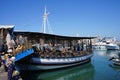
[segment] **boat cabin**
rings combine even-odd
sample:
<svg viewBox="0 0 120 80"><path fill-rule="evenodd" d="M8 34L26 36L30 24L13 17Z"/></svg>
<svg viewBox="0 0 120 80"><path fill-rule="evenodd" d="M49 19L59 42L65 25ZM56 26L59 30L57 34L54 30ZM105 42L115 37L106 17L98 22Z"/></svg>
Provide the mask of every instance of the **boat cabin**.
<svg viewBox="0 0 120 80"><path fill-rule="evenodd" d="M23 42L22 44L18 42L18 46L19 44L23 46L24 46L26 42L32 43L31 44L34 50L34 52L36 55L36 57L40 57L44 58L48 57L51 58L64 57L68 57L79 56L86 55L92 53L92 39L95 37L79 37L65 36L50 34L35 32L31 32L15 31L14 34L16 41L21 35ZM24 40L27 39L27 41Z"/></svg>

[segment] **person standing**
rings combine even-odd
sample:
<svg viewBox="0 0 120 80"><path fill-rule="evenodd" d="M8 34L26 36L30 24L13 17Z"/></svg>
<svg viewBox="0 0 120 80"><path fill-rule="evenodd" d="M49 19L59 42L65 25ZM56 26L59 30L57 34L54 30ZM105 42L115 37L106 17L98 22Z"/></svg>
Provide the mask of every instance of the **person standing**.
<svg viewBox="0 0 120 80"><path fill-rule="evenodd" d="M8 49L7 53L8 54L4 56L6 57L5 60L5 67L4 65L6 72L8 69L8 68L10 60L14 55L13 54L13 50L12 49Z"/></svg>
<svg viewBox="0 0 120 80"><path fill-rule="evenodd" d="M21 78L21 77L18 72L19 71L15 70L15 64L14 63L15 57L11 57L8 63L9 64L8 67L8 80L17 80ZM14 72L17 72L17 74L13 75Z"/></svg>
<svg viewBox="0 0 120 80"><path fill-rule="evenodd" d="M15 57L11 57L11 58L8 62L8 80L12 80L12 76L14 69L15 71L14 66L16 65L13 64L14 58Z"/></svg>

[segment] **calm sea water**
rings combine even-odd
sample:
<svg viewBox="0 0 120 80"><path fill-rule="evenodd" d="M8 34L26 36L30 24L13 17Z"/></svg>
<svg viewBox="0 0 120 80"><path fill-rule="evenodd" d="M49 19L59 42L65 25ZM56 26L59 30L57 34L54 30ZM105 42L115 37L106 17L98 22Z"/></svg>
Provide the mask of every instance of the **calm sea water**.
<svg viewBox="0 0 120 80"><path fill-rule="evenodd" d="M91 62L84 65L80 65L75 67L73 67L57 70L48 71L44 71L30 72L32 71L26 72L22 72L22 77L26 80L120 80L120 66L117 66L113 65L111 61L109 61L109 58L113 56L116 56L118 52L119 51L107 51L95 50L93 51L94 55L92 58Z"/></svg>

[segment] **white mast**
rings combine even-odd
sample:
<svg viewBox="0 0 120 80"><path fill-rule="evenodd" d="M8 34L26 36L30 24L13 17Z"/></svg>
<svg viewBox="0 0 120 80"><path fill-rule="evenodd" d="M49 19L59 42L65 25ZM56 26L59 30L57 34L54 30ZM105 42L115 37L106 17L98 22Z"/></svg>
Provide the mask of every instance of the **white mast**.
<svg viewBox="0 0 120 80"><path fill-rule="evenodd" d="M46 33L46 26L48 13L46 13L46 6L45 9L43 17L43 33Z"/></svg>

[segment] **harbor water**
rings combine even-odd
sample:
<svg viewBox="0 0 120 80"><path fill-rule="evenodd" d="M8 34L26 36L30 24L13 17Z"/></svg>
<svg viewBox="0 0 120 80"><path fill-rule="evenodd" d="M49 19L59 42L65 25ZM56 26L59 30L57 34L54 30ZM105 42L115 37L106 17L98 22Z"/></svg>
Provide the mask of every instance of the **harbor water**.
<svg viewBox="0 0 120 80"><path fill-rule="evenodd" d="M112 57L117 55L118 53L118 49L117 51L113 50L115 51L109 50L111 51L101 50L95 50L93 51L94 55L91 60L91 62L86 64L73 67L62 69L57 70L43 71L27 71L21 72L21 76L22 76L24 80L120 80L120 66L117 66L113 65L113 64L109 59Z"/></svg>

